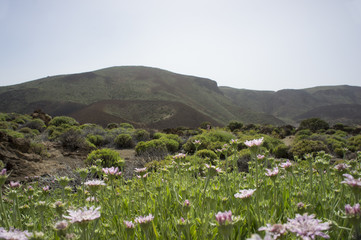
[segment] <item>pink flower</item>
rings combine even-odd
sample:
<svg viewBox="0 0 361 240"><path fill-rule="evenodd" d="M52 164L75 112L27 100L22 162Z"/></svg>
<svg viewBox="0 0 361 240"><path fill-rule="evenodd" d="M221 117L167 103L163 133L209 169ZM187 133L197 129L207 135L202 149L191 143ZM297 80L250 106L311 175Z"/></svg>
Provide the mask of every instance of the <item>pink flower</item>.
<svg viewBox="0 0 361 240"><path fill-rule="evenodd" d="M257 189L247 189L243 190L239 190L239 193L236 193L234 196L235 198L246 199L251 197L256 190Z"/></svg>
<svg viewBox="0 0 361 240"><path fill-rule="evenodd" d="M260 146L262 143L264 138L263 137L259 139L255 139L248 141L248 140L244 142L245 145L249 147L258 146Z"/></svg>
<svg viewBox="0 0 361 240"><path fill-rule="evenodd" d="M261 160L265 158L265 156L260 154L258 154L257 157L257 159Z"/></svg>
<svg viewBox="0 0 361 240"><path fill-rule="evenodd" d="M135 227L134 223L131 221L123 221L124 225L125 223L126 228L131 229Z"/></svg>
<svg viewBox="0 0 361 240"><path fill-rule="evenodd" d="M135 219L134 221L139 224L143 224L151 222L154 218L155 217L151 214L147 215L149 216L140 216L136 218Z"/></svg>
<svg viewBox="0 0 361 240"><path fill-rule="evenodd" d="M20 182L18 182L10 181L10 184L9 184L11 188L19 188L20 186Z"/></svg>
<svg viewBox="0 0 361 240"><path fill-rule="evenodd" d="M280 167L285 168L283 169L287 169L291 167L292 167L292 162L291 164L290 160L288 160L284 163L280 163Z"/></svg>
<svg viewBox="0 0 361 240"><path fill-rule="evenodd" d="M42 188L43 192L48 192L50 189L50 187L48 186L46 186Z"/></svg>
<svg viewBox="0 0 361 240"><path fill-rule="evenodd" d="M209 169L213 169L217 172L219 172L217 173L221 172L223 171L219 168L214 167L216 166L205 164L206 168Z"/></svg>
<svg viewBox="0 0 361 240"><path fill-rule="evenodd" d="M134 172L135 170L135 172L140 173L147 171L147 168L145 167L143 168L135 168Z"/></svg>
<svg viewBox="0 0 361 240"><path fill-rule="evenodd" d="M61 231L59 230L64 230L68 228L68 222L64 220L60 221L59 221L54 225L55 229Z"/></svg>
<svg viewBox="0 0 361 240"><path fill-rule="evenodd" d="M264 174L267 176L272 177L278 176L277 175L279 172L278 167L276 167L272 170L268 169L265 170L268 171Z"/></svg>
<svg viewBox="0 0 361 240"><path fill-rule="evenodd" d="M344 163L339 163L341 164L338 164L333 168L340 172L344 172L345 171L349 168L351 167L349 165Z"/></svg>
<svg viewBox="0 0 361 240"><path fill-rule="evenodd" d="M296 215L295 219L288 219L288 223L287 221L286 227L290 232L297 233L295 234L305 240L308 240L315 239L316 235L324 238L329 238L329 235L328 235L321 231L325 231L330 228L329 223L323 223L319 220L314 218L315 216L314 214L310 215L309 216L306 212L304 215L296 214Z"/></svg>
<svg viewBox="0 0 361 240"><path fill-rule="evenodd" d="M106 185L103 180L89 180L83 184L90 187L95 186L104 186Z"/></svg>
<svg viewBox="0 0 361 240"><path fill-rule="evenodd" d="M186 154L180 153L178 154L174 156L173 155L173 159L182 159L186 158Z"/></svg>
<svg viewBox="0 0 361 240"><path fill-rule="evenodd" d="M7 172L7 169L5 168L1 170L0 173L1 176L6 176Z"/></svg>
<svg viewBox="0 0 361 240"><path fill-rule="evenodd" d="M230 211L227 211L223 212L219 212L215 215L216 221L217 221L219 225L224 225L228 223L231 223L232 221L232 212Z"/></svg>
<svg viewBox="0 0 361 240"><path fill-rule="evenodd" d="M345 205L345 212L348 217L360 217L361 215L360 203L359 205L358 203L353 206L353 207L350 205L349 204Z"/></svg>
<svg viewBox="0 0 361 240"><path fill-rule="evenodd" d="M189 207L190 205L190 201L187 199L186 199L183 204L183 206L185 206Z"/></svg>
<svg viewBox="0 0 361 240"><path fill-rule="evenodd" d="M109 168L102 168L102 170L105 174L115 176L116 176L123 174L119 171L118 167L115 168L113 167Z"/></svg>
<svg viewBox="0 0 361 240"><path fill-rule="evenodd" d="M360 178L356 179L351 175L349 174L343 174L344 177L347 177L340 183L344 183L350 186L351 187L355 187L360 188L361 186L361 180Z"/></svg>
<svg viewBox="0 0 361 240"><path fill-rule="evenodd" d="M94 208L94 206L93 206L88 209L87 207L81 208L77 210L68 210L69 216L64 216L64 218L70 220L71 223L86 223L96 219L100 217L100 211L99 213L100 207Z"/></svg>
<svg viewBox="0 0 361 240"><path fill-rule="evenodd" d="M143 175L139 175L136 177L140 179L143 178L147 178L149 174L150 173L147 173Z"/></svg>
<svg viewBox="0 0 361 240"><path fill-rule="evenodd" d="M195 145L201 145L201 141L200 140L196 140L192 143Z"/></svg>
<svg viewBox="0 0 361 240"><path fill-rule="evenodd" d="M28 240L28 236L29 238L31 234L27 231L22 231L12 228L8 231L7 232L4 228L0 227L0 239L9 240Z"/></svg>
<svg viewBox="0 0 361 240"><path fill-rule="evenodd" d="M286 234L287 232L285 225L281 224L276 224L272 225L270 224L266 224L266 226L258 229L260 231L265 231L269 232L273 239L276 239L281 236Z"/></svg>

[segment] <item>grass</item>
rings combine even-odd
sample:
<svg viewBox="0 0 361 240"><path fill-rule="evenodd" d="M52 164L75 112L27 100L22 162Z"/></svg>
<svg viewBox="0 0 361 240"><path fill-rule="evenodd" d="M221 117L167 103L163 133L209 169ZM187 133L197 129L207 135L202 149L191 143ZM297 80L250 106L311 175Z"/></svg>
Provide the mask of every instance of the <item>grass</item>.
<svg viewBox="0 0 361 240"><path fill-rule="evenodd" d="M294 228L308 230L297 225L297 220L302 217L314 225L323 222L320 232L307 232L318 239L327 235L332 239L358 239L357 230L360 226L360 212L345 211L345 206L355 207L359 200L361 189L351 182L360 182L360 152L357 158L345 163L344 168L336 168L331 164L329 155L320 152L314 159L310 154L304 161L288 162L267 157L256 157L262 153L259 146L250 144L252 158L248 173L230 170L237 162L237 150L229 146L234 154L223 160L217 160L212 163L205 164L205 160L189 155L178 155L173 158L173 163L149 173L146 169L138 169L132 179L126 180L113 169L113 175L107 169L108 175L97 165L78 171L82 180L80 185L74 185L68 178L60 178L48 189L41 185L37 180L24 183L14 187L4 183L8 174L2 170L0 182L4 190L1 195L0 224L7 232L11 227L32 233L42 233L43 237L32 239L65 239L65 234L72 234L75 239L246 239L255 233L264 236L264 231L258 230L268 224L281 224L287 231L282 239L300 239ZM87 211L88 214L79 220L70 218L74 211ZM237 192L254 189L254 193L244 198L234 197ZM351 174L356 178L349 181L345 180L345 173ZM99 177L96 184L85 183L96 176ZM274 170L270 175L266 176L266 168ZM59 225L61 220L67 220L63 223L64 229ZM317 220L312 220L311 213Z"/></svg>

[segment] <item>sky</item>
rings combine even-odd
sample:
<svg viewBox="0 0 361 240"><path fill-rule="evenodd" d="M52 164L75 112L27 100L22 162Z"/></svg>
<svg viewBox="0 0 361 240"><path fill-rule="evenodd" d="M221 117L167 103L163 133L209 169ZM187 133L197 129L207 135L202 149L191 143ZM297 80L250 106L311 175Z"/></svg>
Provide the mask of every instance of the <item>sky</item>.
<svg viewBox="0 0 361 240"><path fill-rule="evenodd" d="M55 75L86 72L113 66L145 66L154 67L182 74L207 78L217 81L219 86L257 90L299 89L327 85L361 85L361 0L171 0L0 0L0 86L11 85Z"/></svg>

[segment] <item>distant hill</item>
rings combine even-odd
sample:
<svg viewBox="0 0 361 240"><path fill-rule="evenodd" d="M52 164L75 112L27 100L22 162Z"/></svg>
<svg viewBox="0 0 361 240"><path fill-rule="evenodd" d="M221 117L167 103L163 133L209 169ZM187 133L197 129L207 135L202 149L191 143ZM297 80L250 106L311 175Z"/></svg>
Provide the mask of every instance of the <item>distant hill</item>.
<svg viewBox="0 0 361 240"><path fill-rule="evenodd" d="M239 105L240 107L247 108L254 111L272 115L286 122L294 125L305 119L313 117L319 117L331 123L335 123L339 122L347 124L361 124L360 108L361 106L361 87L342 85L344 86L329 86L319 87L297 90L286 89L275 92L271 91L258 91L242 89L237 89L226 87L220 87L220 90L235 104Z"/></svg>
<svg viewBox="0 0 361 240"><path fill-rule="evenodd" d="M155 68L136 66L125 66L121 67L112 67L91 72L63 75L48 77L12 86L0 87L0 112L32 113L36 109L41 109L53 116L62 115L72 116L82 123L90 122L105 125L111 122L128 122L140 127L148 127L161 129L182 126L197 127L203 122L207 121L215 125L225 125L233 120L245 123L257 123L279 125L289 124L296 125L303 119L314 117L320 117L332 123L337 122L348 124L361 124L360 112L361 100L361 87L345 86L325 86L296 90L288 89L277 91L258 91L225 87L218 87L215 81L203 78L178 74Z"/></svg>
<svg viewBox="0 0 361 240"><path fill-rule="evenodd" d="M58 115L72 116L82 123L91 122L103 125L112 122L128 122L137 126L159 128L165 128L182 126L197 127L204 121L208 121L215 125L224 125L233 119L246 123L264 123L278 125L284 124L284 122L271 115L240 107L232 102L218 87L215 81L203 78L178 74L155 68L132 66L125 67L113 67L90 72L49 77L12 86L0 87L0 111L9 112L30 113L39 108L53 116Z"/></svg>

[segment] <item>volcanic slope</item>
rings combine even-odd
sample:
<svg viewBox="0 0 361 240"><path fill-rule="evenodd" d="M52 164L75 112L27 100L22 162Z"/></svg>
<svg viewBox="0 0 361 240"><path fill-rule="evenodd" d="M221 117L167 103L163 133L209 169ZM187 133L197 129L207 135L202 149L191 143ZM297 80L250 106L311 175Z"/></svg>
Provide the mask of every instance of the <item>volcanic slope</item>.
<svg viewBox="0 0 361 240"><path fill-rule="evenodd" d="M240 108L221 92L215 81L203 78L178 74L155 68L136 66L124 66L122 67L113 67L84 73L54 76L15 85L0 88L0 112L10 112L29 113L39 108L52 115L66 115L75 117L80 122L92 122L104 125L110 122L129 122L139 126L160 128L181 126L196 127L204 121L208 121L215 125L223 125L232 120L236 120L246 123L265 123L279 125L284 122L270 115L255 112L245 108Z"/></svg>
<svg viewBox="0 0 361 240"><path fill-rule="evenodd" d="M303 89L296 90L290 89L286 89L275 92L271 91L258 91L242 89L237 89L226 87L220 87L220 90L235 104L241 107L251 109L258 112L272 115L290 124L296 124L304 119L314 117L319 117L332 123L361 124L361 120L359 112L361 108L361 87L342 85L340 86L326 86Z"/></svg>

